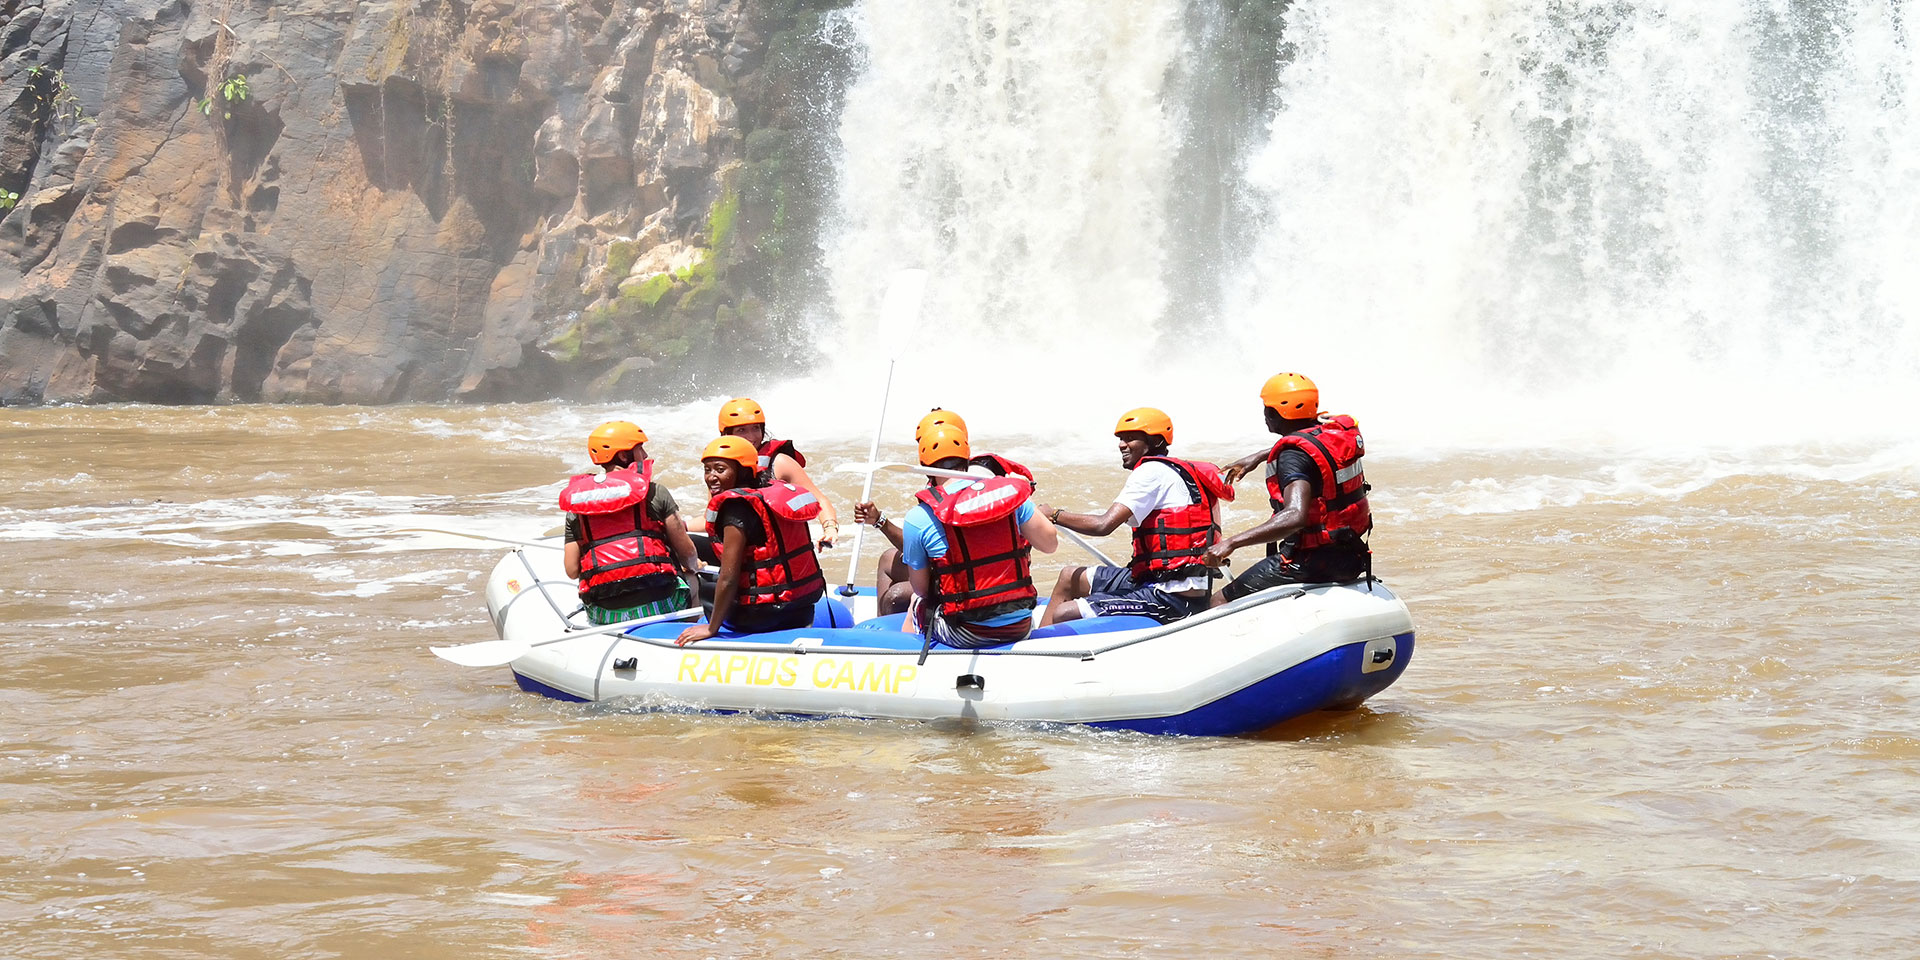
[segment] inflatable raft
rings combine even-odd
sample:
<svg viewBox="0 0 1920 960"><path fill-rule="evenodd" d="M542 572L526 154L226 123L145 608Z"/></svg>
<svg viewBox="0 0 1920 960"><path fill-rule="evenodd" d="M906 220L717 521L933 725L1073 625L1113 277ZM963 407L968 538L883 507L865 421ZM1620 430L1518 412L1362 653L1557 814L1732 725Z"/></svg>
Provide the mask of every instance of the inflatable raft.
<svg viewBox="0 0 1920 960"><path fill-rule="evenodd" d="M533 643L508 664L522 689L565 701L598 701L625 697L665 709L931 720L950 718L1072 724L1166 734L1233 735L1252 733L1312 711L1353 708L1393 684L1411 660L1415 632L1406 606L1382 583L1273 588L1168 626L1140 617L1094 618L1037 630L1026 641L978 651L933 647L921 664L921 637L901 631L901 616L876 617L870 590L845 602L833 596L821 602L812 628L751 635L729 634L683 648L672 642L691 620L640 625L623 632L588 632L574 583L564 575L557 550L515 549L497 563L486 588L487 607L502 641Z"/></svg>

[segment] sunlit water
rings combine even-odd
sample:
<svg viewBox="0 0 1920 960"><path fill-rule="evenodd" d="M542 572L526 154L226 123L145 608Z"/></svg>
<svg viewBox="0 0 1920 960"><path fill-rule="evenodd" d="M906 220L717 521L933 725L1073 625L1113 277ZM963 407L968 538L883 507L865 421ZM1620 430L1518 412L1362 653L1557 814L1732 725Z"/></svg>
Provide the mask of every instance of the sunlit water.
<svg viewBox="0 0 1920 960"><path fill-rule="evenodd" d="M414 957L1107 956L1558 957L1909 956L1920 937L1920 658L1912 646L1914 569L1920 569L1920 471L1864 450L1800 448L1676 459L1552 453L1374 454L1380 572L1411 600L1421 644L1404 678L1360 711L1311 717L1257 739L1164 739L1063 729L653 714L548 701L517 691L505 669L462 670L428 655L427 646L491 638L477 590L497 551L405 527L538 536L555 522L552 498L585 429L614 409L536 408L9 409L0 420L0 672L0 942L21 957ZM1049 459L1030 442L1046 500L1103 504L1123 478L1104 452ZM644 410L664 477L690 506L702 422ZM815 444L792 423L785 430L825 463L866 452L852 439ZM1221 457L1260 441L1251 422L1241 442L1186 450ZM1256 518L1251 484L1233 522ZM821 471L843 504L855 486ZM1098 451L1097 436L1053 447Z"/></svg>

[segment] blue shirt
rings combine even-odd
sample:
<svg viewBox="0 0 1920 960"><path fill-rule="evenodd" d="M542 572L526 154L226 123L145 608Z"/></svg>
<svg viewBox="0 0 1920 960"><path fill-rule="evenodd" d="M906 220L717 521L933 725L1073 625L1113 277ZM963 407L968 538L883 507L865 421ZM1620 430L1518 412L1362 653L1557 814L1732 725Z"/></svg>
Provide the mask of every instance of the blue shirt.
<svg viewBox="0 0 1920 960"><path fill-rule="evenodd" d="M918 502L908 512L902 524L903 534L902 560L911 570L927 570L931 558L944 557L949 549L943 528L926 505ZM1017 611L976 622L982 626L1005 626L1030 617L1030 611ZM1035 508L1029 498L1016 508L1014 519L1017 525L1023 525L1033 519ZM953 479L945 485L949 493L964 489L974 481Z"/></svg>

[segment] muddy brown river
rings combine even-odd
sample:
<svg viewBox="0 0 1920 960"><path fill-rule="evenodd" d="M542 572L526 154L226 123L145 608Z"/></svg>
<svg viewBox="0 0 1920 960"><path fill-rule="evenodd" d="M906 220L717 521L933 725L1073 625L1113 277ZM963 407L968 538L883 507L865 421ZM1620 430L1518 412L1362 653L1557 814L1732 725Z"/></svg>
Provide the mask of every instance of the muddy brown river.
<svg viewBox="0 0 1920 960"><path fill-rule="evenodd" d="M555 524L552 498L586 430L613 409L552 406L448 408L107 408L0 410L0 938L6 955L25 958L946 957L1902 957L1920 955L1920 657L1914 643L1920 563L1920 474L1913 451L1798 447L1667 457L1555 452L1373 452L1379 571L1412 605L1419 645L1405 677L1358 712L1316 715L1251 739L1180 739L1050 728L710 716L552 702L517 690L506 668L459 669L426 648L493 637L478 593L499 549L418 528L524 538ZM1098 442L1056 448L1029 440L1008 448L1040 468L1043 500L1104 505L1123 479ZM705 432L656 428L651 451L685 508L700 501L694 457ZM865 457L864 444L850 439L803 447L820 462ZM857 481L818 471L844 510ZM1248 483L1233 522L1255 520L1259 500ZM1182 451L1207 458L1243 452L1217 444ZM845 547L825 557L838 578Z"/></svg>

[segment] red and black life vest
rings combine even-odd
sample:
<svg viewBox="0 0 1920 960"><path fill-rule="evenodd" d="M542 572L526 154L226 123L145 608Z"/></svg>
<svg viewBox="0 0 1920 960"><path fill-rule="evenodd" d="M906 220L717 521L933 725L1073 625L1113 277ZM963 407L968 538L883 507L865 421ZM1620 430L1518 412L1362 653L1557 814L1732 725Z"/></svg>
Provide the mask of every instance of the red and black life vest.
<svg viewBox="0 0 1920 960"><path fill-rule="evenodd" d="M769 481L774 480L773 467L775 458L783 453L792 458L798 466L805 468L806 460L791 441L770 439L763 440L758 449L758 470L762 477Z"/></svg>
<svg viewBox="0 0 1920 960"><path fill-rule="evenodd" d="M929 558L937 610L941 616L963 621L982 621L1017 611L1030 610L1036 605L1036 591L1030 575L1030 544L1018 528L1016 509L1030 497L1031 485L1018 479L995 478L978 481L958 492L949 492L944 485L921 490L916 497L942 525L948 548L945 556Z"/></svg>
<svg viewBox="0 0 1920 960"><path fill-rule="evenodd" d="M747 567L747 577L740 587L737 603L748 605L817 601L825 593L825 580L816 555L807 522L820 514L822 505L813 493L788 483L776 482L764 487L738 487L720 492L709 501L706 517L716 557L724 561L723 536L719 526L719 512L725 503L736 500L750 506L765 533L764 542L753 548Z"/></svg>
<svg viewBox="0 0 1920 960"><path fill-rule="evenodd" d="M1272 508L1277 512L1284 507L1284 493L1279 481L1277 461L1281 451L1290 448L1301 450L1313 461L1319 473L1319 491L1307 510L1307 528L1296 538L1296 548L1303 551L1323 547L1337 539L1359 538L1370 532L1372 524L1363 467L1364 441L1354 418L1342 415L1325 419L1315 426L1283 437L1271 449L1267 463L1266 483ZM1277 544L1269 552L1277 552Z"/></svg>
<svg viewBox="0 0 1920 960"><path fill-rule="evenodd" d="M1032 473L1025 465L996 454L983 454L969 459L969 465L982 467L998 477L1018 476L1026 479L1031 487L1037 487Z"/></svg>
<svg viewBox="0 0 1920 960"><path fill-rule="evenodd" d="M651 482L651 460L639 465L611 470L602 475L588 474L573 476L558 498L560 508L578 517L581 549L579 591L584 600L594 602L604 597L669 586L676 578L672 554L665 539L665 523L650 516L646 508Z"/></svg>
<svg viewBox="0 0 1920 960"><path fill-rule="evenodd" d="M1147 463L1162 463L1173 469L1185 483L1191 502L1184 506L1159 508L1149 513L1135 528L1133 534L1133 554L1129 569L1136 583L1145 584L1185 578L1206 573L1204 558L1206 550L1216 541L1219 531L1214 521L1214 505L1220 499L1233 500L1234 492L1213 464L1147 455L1136 462L1134 470Z"/></svg>

